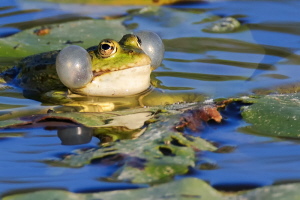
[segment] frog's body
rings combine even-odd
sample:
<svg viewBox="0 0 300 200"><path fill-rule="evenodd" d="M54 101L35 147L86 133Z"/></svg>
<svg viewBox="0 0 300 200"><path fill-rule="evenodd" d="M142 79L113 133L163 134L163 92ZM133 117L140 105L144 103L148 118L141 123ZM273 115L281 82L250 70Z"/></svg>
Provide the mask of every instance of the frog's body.
<svg viewBox="0 0 300 200"><path fill-rule="evenodd" d="M35 91L42 94L43 93L52 90L57 90L68 89L61 82L56 72L55 64L55 60L57 55L60 51L52 51L50 52L42 53L37 55L29 56L20 61L17 66L13 68L13 73L11 73L12 70L4 72L5 77L8 82L12 81L16 85L20 86L25 90ZM10 74L9 76L6 74Z"/></svg>
<svg viewBox="0 0 300 200"><path fill-rule="evenodd" d="M151 60L140 47L140 40L136 35L128 34L121 39L119 43L113 40L109 39L102 40L98 46L91 47L87 49L88 54L91 58L92 79L88 83L80 87L69 88L71 91L78 94L94 96L122 96L135 94L143 91L150 86ZM21 87L25 90L33 91L42 94L54 90L66 90L67 88L62 82L57 74L56 65L56 59L60 51L53 51L49 52L43 53L24 58L18 65L2 74L5 80ZM70 69L70 74L73 72Z"/></svg>

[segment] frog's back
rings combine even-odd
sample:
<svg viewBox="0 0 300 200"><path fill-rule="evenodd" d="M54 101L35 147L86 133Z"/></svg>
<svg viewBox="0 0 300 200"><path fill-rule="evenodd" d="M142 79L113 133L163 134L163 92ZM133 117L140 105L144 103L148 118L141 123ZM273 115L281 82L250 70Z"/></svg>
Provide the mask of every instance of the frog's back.
<svg viewBox="0 0 300 200"><path fill-rule="evenodd" d="M59 51L50 51L52 52L47 52L35 55L29 56L21 60L15 68L16 73L17 72L13 78L13 83L27 90L31 90L39 92L46 92L52 90L56 90L62 88L66 88L61 82L58 77L56 72L55 63L56 57Z"/></svg>

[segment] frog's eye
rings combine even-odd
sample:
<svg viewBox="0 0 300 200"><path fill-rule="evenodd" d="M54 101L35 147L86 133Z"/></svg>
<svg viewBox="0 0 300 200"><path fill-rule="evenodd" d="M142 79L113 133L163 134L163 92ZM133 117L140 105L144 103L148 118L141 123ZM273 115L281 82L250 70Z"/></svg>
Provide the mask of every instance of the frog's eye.
<svg viewBox="0 0 300 200"><path fill-rule="evenodd" d="M161 63L163 59L165 48L164 50L164 45L161 39L156 33L147 31L137 32L136 35L137 37L142 49L151 59L151 65L153 68L157 68Z"/></svg>
<svg viewBox="0 0 300 200"><path fill-rule="evenodd" d="M101 57L105 58L109 57L115 53L117 49L114 43L112 42L114 41L109 40L106 40L102 41L99 45L98 50L100 54Z"/></svg>
<svg viewBox="0 0 300 200"><path fill-rule="evenodd" d="M92 63L91 58L87 51L83 48L79 46L73 45L66 47L60 51L56 58L56 70L59 77L62 83L69 88L80 88L84 86L91 81L93 76L92 69Z"/></svg>

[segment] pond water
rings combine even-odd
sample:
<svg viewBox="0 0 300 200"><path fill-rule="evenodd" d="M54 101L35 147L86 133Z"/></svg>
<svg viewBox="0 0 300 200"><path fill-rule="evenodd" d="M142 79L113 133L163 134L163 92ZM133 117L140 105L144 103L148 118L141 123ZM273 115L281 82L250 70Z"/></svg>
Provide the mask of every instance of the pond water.
<svg viewBox="0 0 300 200"><path fill-rule="evenodd" d="M109 6L62 4L20 0L0 0L0 37L5 38L29 28L61 22L92 18L96 19L108 16L127 16L122 23L130 32L149 29L159 34L163 39L166 49L165 58L162 65L153 72L153 78L159 82L157 87L167 93L194 93L203 94L209 98L232 97L251 94L254 89L267 88L299 81L300 41L300 2L296 0L278 1L264 0L215 1L202 3L182 4L160 7L130 6ZM188 175L175 177L179 179L188 176L198 177L209 182L213 186L219 189L238 190L285 182L292 182L300 180L300 150L299 141L261 136L243 131L242 127L247 125L239 115L231 115L230 109L238 109L232 106L223 112L223 116L227 117L221 125L211 123L204 132L198 135L221 146L233 146L232 152L223 153L202 152L197 165ZM0 158L0 194L35 188L61 188L76 192L85 192L144 187L144 185L117 182L107 182L100 179L111 175L117 168L113 165L108 166L94 164L75 169L56 167L51 167L40 161L46 159L56 159L79 148L88 148L97 146L99 139L93 137L87 144L73 145L62 145L56 128L35 127L15 129L0 130L1 153ZM20 89L12 88L0 91L0 112L2 117L12 110L24 112L29 109L48 108L40 102L24 98ZM210 33L202 31L205 20L213 20L215 16L233 16L242 22L243 29L230 33ZM19 58L13 55L9 57L0 55L0 66L14 65ZM211 166L209 170L200 168L207 163Z"/></svg>

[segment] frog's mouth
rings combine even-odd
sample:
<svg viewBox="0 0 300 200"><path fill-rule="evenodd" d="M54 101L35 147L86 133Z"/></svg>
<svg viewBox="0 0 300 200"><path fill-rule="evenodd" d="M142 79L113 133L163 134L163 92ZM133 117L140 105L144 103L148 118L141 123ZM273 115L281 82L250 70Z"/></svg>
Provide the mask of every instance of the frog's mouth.
<svg viewBox="0 0 300 200"><path fill-rule="evenodd" d="M152 70L150 65L151 64L137 67L133 67L125 69L121 69L116 71L107 71L97 72L93 74L94 76L91 82L85 85L84 87L75 89L70 89L72 92L84 95L97 96L115 96L117 97L121 96L125 96L137 94L149 88L150 84L150 75Z"/></svg>
<svg viewBox="0 0 300 200"><path fill-rule="evenodd" d="M135 66L125 67L118 69L110 70L96 71L91 72L93 73L93 77L101 76L102 75L107 73L111 73L122 70L126 70L131 68L142 67L149 66L147 65L144 65L140 66Z"/></svg>

